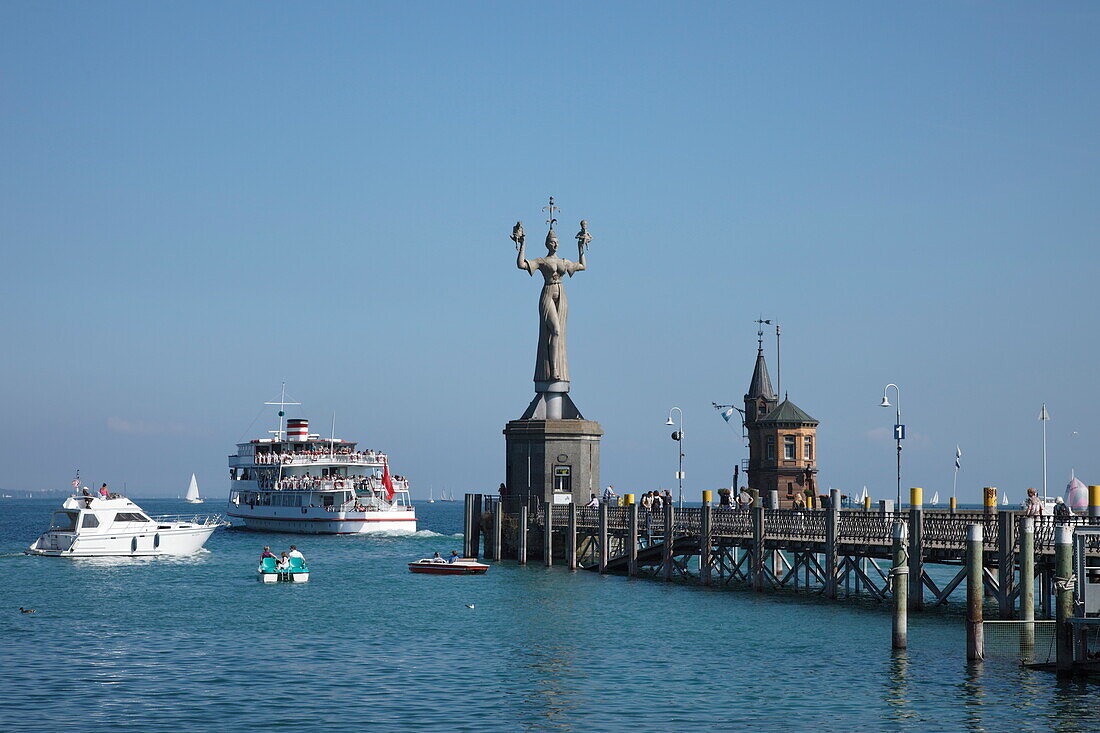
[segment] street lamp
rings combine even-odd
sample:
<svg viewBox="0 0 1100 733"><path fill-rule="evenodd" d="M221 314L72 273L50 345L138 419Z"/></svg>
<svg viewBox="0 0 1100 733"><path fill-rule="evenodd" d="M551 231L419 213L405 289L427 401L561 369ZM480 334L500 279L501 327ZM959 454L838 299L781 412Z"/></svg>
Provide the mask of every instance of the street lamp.
<svg viewBox="0 0 1100 733"><path fill-rule="evenodd" d="M666 423L667 427L676 425L672 418L673 411L678 412L679 422L679 429L673 432L671 436L674 441L676 441L678 450L678 470L677 475L679 490L679 496L678 505L681 510L683 507L683 462L684 454L682 445L682 441L684 433L683 428L683 413L681 408L674 406L670 410Z"/></svg>
<svg viewBox="0 0 1100 733"><path fill-rule="evenodd" d="M880 407L890 407L891 405L887 396L888 388L893 387L896 391L897 400L896 411L896 420L894 428L894 435L897 447L897 503L895 511L901 511L901 458L902 446L901 441L904 437L904 426L901 421L900 400L900 389L895 383L889 383L884 389L882 400Z"/></svg>

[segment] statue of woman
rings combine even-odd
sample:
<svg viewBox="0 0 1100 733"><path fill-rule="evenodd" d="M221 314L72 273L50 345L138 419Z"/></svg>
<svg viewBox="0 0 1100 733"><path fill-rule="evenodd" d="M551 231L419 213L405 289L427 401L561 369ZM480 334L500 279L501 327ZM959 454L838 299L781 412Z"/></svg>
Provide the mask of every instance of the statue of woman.
<svg viewBox="0 0 1100 733"><path fill-rule="evenodd" d="M537 269L545 277L539 303L540 327L534 382L569 382L569 375L566 348L566 327L568 307L562 276L567 273L570 277L575 273L586 269L586 250L591 238L587 231L587 222L581 221L581 232L577 234L578 246L578 263L557 257L558 241L553 228L548 232L545 243L548 253L546 257L529 260L525 258L524 234L521 222L517 222L511 237L518 247L517 267L533 276Z"/></svg>

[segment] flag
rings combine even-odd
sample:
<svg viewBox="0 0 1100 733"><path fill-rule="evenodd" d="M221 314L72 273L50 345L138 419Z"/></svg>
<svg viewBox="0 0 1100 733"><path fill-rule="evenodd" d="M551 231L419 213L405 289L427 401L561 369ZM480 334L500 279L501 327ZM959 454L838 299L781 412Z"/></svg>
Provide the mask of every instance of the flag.
<svg viewBox="0 0 1100 733"><path fill-rule="evenodd" d="M961 450L957 444L956 450L955 469L958 470L962 467L960 461L962 455Z"/></svg>
<svg viewBox="0 0 1100 733"><path fill-rule="evenodd" d="M1051 419L1047 410L1045 403L1043 403L1040 414L1039 415L1038 420L1043 421L1048 421Z"/></svg>
<svg viewBox="0 0 1100 733"><path fill-rule="evenodd" d="M732 406L721 412L722 417L727 423L731 420L733 416L735 411Z"/></svg>
<svg viewBox="0 0 1100 733"><path fill-rule="evenodd" d="M387 501L392 502L395 493L392 479L388 467L388 459L384 464L384 472L382 480L383 486L386 490L387 494Z"/></svg>

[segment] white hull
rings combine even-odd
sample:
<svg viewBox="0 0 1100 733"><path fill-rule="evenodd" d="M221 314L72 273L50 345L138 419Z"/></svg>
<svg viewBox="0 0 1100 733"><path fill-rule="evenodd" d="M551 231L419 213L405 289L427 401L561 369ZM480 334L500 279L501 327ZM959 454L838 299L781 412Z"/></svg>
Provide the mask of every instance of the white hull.
<svg viewBox="0 0 1100 733"><path fill-rule="evenodd" d="M306 508L269 506L251 507L246 505L236 506L230 505L229 516L241 520L246 529L261 531L303 534L356 534L386 532L414 533L416 529L416 512L404 509L360 512L350 511L330 511L317 507Z"/></svg>
<svg viewBox="0 0 1100 733"><path fill-rule="evenodd" d="M78 537L72 533L60 532L48 532L39 537L27 550L28 554L65 557L135 557L173 555L190 555L200 550L218 525L183 529L164 530L153 532L113 533L109 535L92 535L82 534Z"/></svg>
<svg viewBox="0 0 1100 733"><path fill-rule="evenodd" d="M186 499L187 503L194 504L200 504L204 503L204 500L200 499Z"/></svg>

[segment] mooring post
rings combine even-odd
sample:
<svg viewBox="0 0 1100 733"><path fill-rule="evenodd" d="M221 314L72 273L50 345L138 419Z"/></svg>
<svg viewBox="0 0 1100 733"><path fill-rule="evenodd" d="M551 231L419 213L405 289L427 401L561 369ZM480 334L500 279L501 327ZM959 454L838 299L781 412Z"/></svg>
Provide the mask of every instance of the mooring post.
<svg viewBox="0 0 1100 733"><path fill-rule="evenodd" d="M957 513L957 504L956 497L952 496L949 500L949 512L953 515Z"/></svg>
<svg viewBox="0 0 1100 733"><path fill-rule="evenodd" d="M499 501L495 503L493 514L493 544L491 552L491 556L494 561L500 561L502 556L503 501Z"/></svg>
<svg viewBox="0 0 1100 733"><path fill-rule="evenodd" d="M1055 550L1056 575L1055 579L1056 599L1056 662L1058 674L1063 676L1073 673L1073 636L1072 627L1068 620L1073 614L1074 597L1073 576L1073 525L1061 525L1056 527Z"/></svg>
<svg viewBox="0 0 1100 733"><path fill-rule="evenodd" d="M517 562L522 565L527 563L528 520L528 507L526 502L520 506L517 528L516 557Z"/></svg>
<svg viewBox="0 0 1100 733"><path fill-rule="evenodd" d="M764 510L762 506L754 506L751 511L753 539L750 551L750 578L751 586L754 591L764 591L764 585L763 569L764 557Z"/></svg>
<svg viewBox="0 0 1100 733"><path fill-rule="evenodd" d="M702 505L700 517L699 560L699 570L700 582L704 585L711 585L712 539L712 492L705 489L702 493Z"/></svg>
<svg viewBox="0 0 1100 733"><path fill-rule="evenodd" d="M991 514L996 512L998 503L997 488L995 487L984 487L983 492L983 509L986 514Z"/></svg>
<svg viewBox="0 0 1100 733"><path fill-rule="evenodd" d="M551 567L553 563L553 505L547 502L544 506L544 520L543 525L544 539L543 543L544 563L546 567Z"/></svg>
<svg viewBox="0 0 1100 733"><path fill-rule="evenodd" d="M1088 515L1091 517L1100 517L1100 485L1090 485L1088 488L1089 501L1088 499Z"/></svg>
<svg viewBox="0 0 1100 733"><path fill-rule="evenodd" d="M966 560L967 564L967 660L972 661L980 661L984 659L983 603L984 598L983 587L983 524L969 524L967 528Z"/></svg>
<svg viewBox="0 0 1100 733"><path fill-rule="evenodd" d="M915 611L923 611L923 575L924 571L923 552L923 489L919 487L911 487L910 493L909 532L908 595L909 609Z"/></svg>
<svg viewBox="0 0 1100 733"><path fill-rule="evenodd" d="M628 577L633 577L637 576L638 564L637 565L639 534L639 509L637 504L635 503L633 494L628 494L627 499L629 511L628 563Z"/></svg>
<svg viewBox="0 0 1100 733"><path fill-rule="evenodd" d="M607 564L609 559L609 548L608 541L609 537L608 524L608 507L606 503L600 503L598 511L599 552L598 567L599 573L605 573Z"/></svg>
<svg viewBox="0 0 1100 733"><path fill-rule="evenodd" d="M472 553L468 557L479 558L482 554L482 542L481 544L482 529L481 525L483 509L483 494L474 494L472 504Z"/></svg>
<svg viewBox="0 0 1100 733"><path fill-rule="evenodd" d="M773 509L780 509L779 500L779 492L776 488L769 491L768 500L768 508Z"/></svg>
<svg viewBox="0 0 1100 733"><path fill-rule="evenodd" d="M1014 600L1015 559L1014 554L1014 531L1015 527L1014 514L1010 510L1002 509L998 514L998 543L997 558L998 590L997 597L999 618L1004 619L1011 619L1015 617Z"/></svg>
<svg viewBox="0 0 1100 733"><path fill-rule="evenodd" d="M1025 516L1019 518L1020 547L1019 556L1019 585L1020 591L1019 616L1022 621L1027 622L1024 626L1021 638L1021 645L1026 648L1029 657L1031 649L1034 645L1034 636L1035 628L1033 623L1035 615L1034 590L1035 580L1034 531L1034 521L1032 517Z"/></svg>
<svg viewBox="0 0 1100 733"><path fill-rule="evenodd" d="M838 536L840 501L840 491L836 489L830 489L829 504L826 515L825 558L825 581L824 594L827 599L837 599L838 553Z"/></svg>
<svg viewBox="0 0 1100 733"><path fill-rule="evenodd" d="M674 533L674 523L675 515L674 508L671 502L664 502L662 506L664 517L663 560L663 577L665 581L671 581L673 577L673 559Z"/></svg>
<svg viewBox="0 0 1100 733"><path fill-rule="evenodd" d="M749 492L751 496L752 500L752 507L763 507L760 491L757 489L750 489Z"/></svg>
<svg viewBox="0 0 1100 733"><path fill-rule="evenodd" d="M892 526L892 540L893 564L891 578L894 605L893 610L892 637L892 648L897 649L907 649L908 578L907 549L907 526L899 521Z"/></svg>
<svg viewBox="0 0 1100 733"><path fill-rule="evenodd" d="M463 540L463 557L473 557L472 548L473 522L473 495L468 493L464 495Z"/></svg>
<svg viewBox="0 0 1100 733"><path fill-rule="evenodd" d="M576 506L571 500L568 505L567 512L566 549L568 567L572 571L577 570L578 561L577 554L577 521Z"/></svg>
<svg viewBox="0 0 1100 733"><path fill-rule="evenodd" d="M864 511L870 511L872 507L872 501L870 495L863 497L863 507Z"/></svg>

